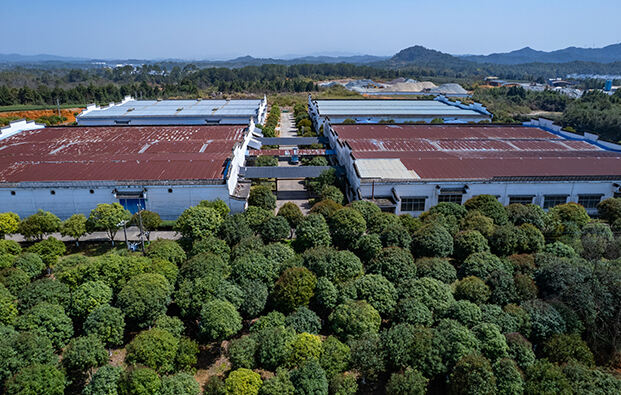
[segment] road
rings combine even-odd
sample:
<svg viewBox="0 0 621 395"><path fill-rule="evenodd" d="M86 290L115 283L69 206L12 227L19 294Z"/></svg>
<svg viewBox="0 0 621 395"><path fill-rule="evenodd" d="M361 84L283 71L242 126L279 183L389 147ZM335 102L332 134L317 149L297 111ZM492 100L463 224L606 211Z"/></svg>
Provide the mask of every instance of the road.
<svg viewBox="0 0 621 395"><path fill-rule="evenodd" d="M150 235L150 240L155 240L158 238L175 240L180 238L180 235L173 231L153 231ZM80 241L107 241L108 237L106 232L94 232L81 238ZM127 228L127 236L129 241L138 241L140 232L138 227L132 226ZM73 242L74 240L69 237L64 237L57 233L49 235L66 242ZM22 235L14 235L6 236L6 239L10 239L19 242L25 241ZM123 230L122 229L117 232L114 241L125 241Z"/></svg>
<svg viewBox="0 0 621 395"><path fill-rule="evenodd" d="M304 180L277 180L277 186L278 190L277 197L277 210L287 202L291 201L299 207L304 214L307 214L310 209L308 202L309 195L304 184ZM282 112L280 122L280 137L297 137L297 130L291 109L287 112ZM278 167L284 167L299 166L290 164L288 161L279 161ZM280 146L281 149L291 149L296 146Z"/></svg>

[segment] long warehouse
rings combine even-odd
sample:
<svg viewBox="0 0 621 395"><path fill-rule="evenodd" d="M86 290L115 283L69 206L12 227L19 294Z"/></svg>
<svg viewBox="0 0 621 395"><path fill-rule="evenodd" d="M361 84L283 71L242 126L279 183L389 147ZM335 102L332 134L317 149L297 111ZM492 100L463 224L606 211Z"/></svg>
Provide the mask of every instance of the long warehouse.
<svg viewBox="0 0 621 395"><path fill-rule="evenodd" d="M246 125L251 118L255 123L263 124L267 110L267 103L266 98L258 100L137 100L127 96L121 103L112 103L106 107L100 107L96 105L89 105L76 119L79 126L112 125L210 125L233 124Z"/></svg>
<svg viewBox="0 0 621 395"><path fill-rule="evenodd" d="M326 120L333 124L351 123L362 124L394 123L398 124L405 123L429 123L440 120L444 123L475 123L491 120L491 114L482 106L478 104L465 105L458 102L453 102L443 97L438 97L433 100L394 100L390 99L378 100L314 100L309 96L308 104L310 117L318 131Z"/></svg>
<svg viewBox="0 0 621 395"><path fill-rule="evenodd" d="M175 219L188 207L205 200L221 199L228 204L233 213L245 210L250 184L238 183L239 169L244 165L247 146L254 130L254 123L244 126L123 126L55 127L21 131L0 140L0 204L4 211L12 211L25 218L40 209L51 211L63 219L77 213L88 214L97 204L118 202L132 212L142 208L158 212L163 219Z"/></svg>
<svg viewBox="0 0 621 395"><path fill-rule="evenodd" d="M495 195L504 206L513 203L534 203L546 209L567 202L578 202L592 213L596 212L596 205L603 199L621 195L621 146L606 145L568 137L538 127L483 125L331 125L326 123L325 132L340 164L345 168L349 183L348 195L352 199L367 199L375 201L386 211L417 215L440 202L462 203L471 197L483 194Z"/></svg>

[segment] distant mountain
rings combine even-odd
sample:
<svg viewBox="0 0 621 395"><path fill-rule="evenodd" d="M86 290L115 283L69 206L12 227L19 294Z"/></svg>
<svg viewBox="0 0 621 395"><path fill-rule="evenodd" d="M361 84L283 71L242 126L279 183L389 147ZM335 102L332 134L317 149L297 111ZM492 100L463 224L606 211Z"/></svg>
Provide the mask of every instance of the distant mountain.
<svg viewBox="0 0 621 395"><path fill-rule="evenodd" d="M473 63L454 56L418 45L416 45L402 50L389 59L383 62L375 63L378 65L383 65L389 67L394 67L399 68L412 66L436 68L449 67L462 67Z"/></svg>
<svg viewBox="0 0 621 395"><path fill-rule="evenodd" d="M10 54L0 54L0 62L7 63L33 63L54 61L63 62L83 61L87 60L86 58L72 57L67 57L55 55L44 54L32 55Z"/></svg>
<svg viewBox="0 0 621 395"><path fill-rule="evenodd" d="M621 42L601 48L585 48L571 47L549 52L535 50L529 47L524 48L506 53L495 53L488 55L463 55L458 57L465 60L481 63L503 64L508 65L530 63L567 63L576 61L580 61L602 63L611 63L621 61Z"/></svg>

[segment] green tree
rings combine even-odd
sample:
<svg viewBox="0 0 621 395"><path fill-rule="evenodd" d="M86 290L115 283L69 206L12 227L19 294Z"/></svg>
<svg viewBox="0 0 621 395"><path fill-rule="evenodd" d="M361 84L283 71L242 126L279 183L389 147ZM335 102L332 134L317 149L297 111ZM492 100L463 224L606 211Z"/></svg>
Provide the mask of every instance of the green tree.
<svg viewBox="0 0 621 395"><path fill-rule="evenodd" d="M322 353L322 343L319 336L307 333L299 333L295 338L291 344L291 350L289 355L288 364L291 366L298 366L311 359L318 359Z"/></svg>
<svg viewBox="0 0 621 395"><path fill-rule="evenodd" d="M283 365L288 359L291 351L291 345L295 338L295 332L290 328L284 328L284 317L282 317L283 321L283 325L276 325L258 330L252 329L256 335L259 342L259 346L257 354L257 359L260 365L269 370L274 370L279 366Z"/></svg>
<svg viewBox="0 0 621 395"><path fill-rule="evenodd" d="M159 214L155 212L147 210L141 210L134 214L131 219L131 223L136 226L142 227L142 230L146 232L146 236L149 241L150 239L150 232L157 230L162 224L161 218Z"/></svg>
<svg viewBox="0 0 621 395"><path fill-rule="evenodd" d="M234 215L226 217L220 227L219 235L230 247L240 242L241 240L252 236L253 232L249 225L245 215L242 212Z"/></svg>
<svg viewBox="0 0 621 395"><path fill-rule="evenodd" d="M29 331L46 336L51 340L56 349L60 349L65 346L67 342L73 335L73 324L70 318L66 314L62 306L51 304L43 301L27 311L16 320L16 327L21 330L25 331Z"/></svg>
<svg viewBox="0 0 621 395"><path fill-rule="evenodd" d="M6 288L4 285L0 284L0 324L7 325L11 325L14 321L18 314L17 308L14 302L15 298Z"/></svg>
<svg viewBox="0 0 621 395"><path fill-rule="evenodd" d="M315 275L308 269L300 267L286 269L275 284L273 293L276 304L286 311L293 311L301 306L307 306L314 294L314 290L317 282Z"/></svg>
<svg viewBox="0 0 621 395"><path fill-rule="evenodd" d="M71 306L70 311L72 316L84 319L95 309L100 306L109 304L112 299L112 290L102 281L89 281L80 285L73 293L71 299Z"/></svg>
<svg viewBox="0 0 621 395"><path fill-rule="evenodd" d="M299 207L295 203L291 202L286 202L278 211L277 216L281 216L285 218L292 229L296 229L299 224L304 220L304 216Z"/></svg>
<svg viewBox="0 0 621 395"><path fill-rule="evenodd" d="M491 293L489 287L479 278L475 276L469 276L458 281L455 285L455 290L454 294L456 299L466 299L478 305L487 301Z"/></svg>
<svg viewBox="0 0 621 395"><path fill-rule="evenodd" d="M103 343L109 347L121 345L123 342L123 338L125 326L124 316L120 309L107 305L101 305L92 310L84 322L83 329L86 334L97 336Z"/></svg>
<svg viewBox="0 0 621 395"><path fill-rule="evenodd" d="M361 376L366 380L373 382L377 380L379 376L385 372L386 368L386 355L381 338L377 333L366 332L355 338L350 342L351 350L351 366L360 372Z"/></svg>
<svg viewBox="0 0 621 395"><path fill-rule="evenodd" d="M346 206L357 210L361 214L367 223L369 222L371 217L376 214L381 212L380 208L374 203L369 201L363 200L355 200Z"/></svg>
<svg viewBox="0 0 621 395"><path fill-rule="evenodd" d="M200 318L199 329L202 336L209 341L215 341L227 338L238 332L242 327L242 319L238 312L230 302L215 299L205 303L201 311Z"/></svg>
<svg viewBox="0 0 621 395"><path fill-rule="evenodd" d="M275 216L270 218L262 224L260 232L263 238L268 242L273 242L280 241L284 239L290 235L291 229L288 222L285 217L279 216Z"/></svg>
<svg viewBox="0 0 621 395"><path fill-rule="evenodd" d="M568 363L573 360L585 366L592 367L595 365L593 354L585 342L576 334L559 334L561 335L556 335L546 341L543 351L547 358L552 362L560 364Z"/></svg>
<svg viewBox="0 0 621 395"><path fill-rule="evenodd" d="M474 253L489 252L489 247L486 239L481 233L475 230L465 230L456 234L454 240L454 256L458 259L462 261L472 254Z"/></svg>
<svg viewBox="0 0 621 395"><path fill-rule="evenodd" d="M141 328L149 326L154 320L165 312L170 301L172 288L164 276L157 274L151 274L147 273L132 277L122 289L117 296L117 304L131 323Z"/></svg>
<svg viewBox="0 0 621 395"><path fill-rule="evenodd" d="M96 336L84 336L78 337L71 340L63 352L62 364L71 376L78 377L83 373L87 373L89 378L93 369L106 363L108 359L108 355L101 341Z"/></svg>
<svg viewBox="0 0 621 395"><path fill-rule="evenodd" d="M7 381L5 389L6 394L15 395L38 394L63 395L67 383L63 372L52 365L33 364L22 369L14 376Z"/></svg>
<svg viewBox="0 0 621 395"><path fill-rule="evenodd" d="M472 328L472 333L476 336L480 343L480 350L483 355L491 361L494 362L500 358L504 358L508 356L508 346L504 337L497 325L488 323L480 323Z"/></svg>
<svg viewBox="0 0 621 395"><path fill-rule="evenodd" d="M227 378L225 382L225 387L226 395L258 395L262 382L260 375L248 369L240 368L239 369L232 371Z"/></svg>
<svg viewBox="0 0 621 395"><path fill-rule="evenodd" d="M75 240L77 246L79 246L79 239L87 233L87 218L82 214L75 214L63 221L60 227L60 232L62 236L71 237Z"/></svg>
<svg viewBox="0 0 621 395"><path fill-rule="evenodd" d="M63 242L51 236L46 239L38 242L29 247L28 251L39 255L45 264L49 267L53 267L56 263L59 257L63 255L66 251L66 247Z"/></svg>
<svg viewBox="0 0 621 395"><path fill-rule="evenodd" d="M160 373L172 373L175 369L174 363L179 343L179 339L169 332L161 329L154 328L140 333L127 345L126 350L127 350L125 359L127 364L135 366L140 365L148 367L155 370Z"/></svg>
<svg viewBox="0 0 621 395"><path fill-rule="evenodd" d="M449 378L449 393L454 394L496 394L496 380L489 362L485 357L477 354L470 354L460 359L457 363Z"/></svg>
<svg viewBox="0 0 621 395"><path fill-rule="evenodd" d="M527 301L521 305L527 311L530 316L532 328L532 340L537 341L543 341L553 335L563 333L566 327L565 322L557 310L551 305L538 299Z"/></svg>
<svg viewBox="0 0 621 395"><path fill-rule="evenodd" d="M489 195L479 195L469 199L464 203L464 207L469 211L478 211L482 214L492 219L496 225L505 225L508 221L507 213L505 209L495 196Z"/></svg>
<svg viewBox="0 0 621 395"><path fill-rule="evenodd" d="M328 395L329 384L325 373L316 359L311 359L296 369L291 372L291 379L296 389L296 394L305 395Z"/></svg>
<svg viewBox="0 0 621 395"><path fill-rule="evenodd" d="M525 391L524 393L529 395L542 394L548 395L557 394L571 394L573 393L571 385L563 373L560 367L551 363L544 359L537 361L532 365L526 369Z"/></svg>
<svg viewBox="0 0 621 395"><path fill-rule="evenodd" d="M46 266L43 261L38 254L32 253L25 253L15 258L13 265L17 268L22 270L29 275L30 279L38 277L42 273Z"/></svg>
<svg viewBox="0 0 621 395"><path fill-rule="evenodd" d="M170 376L164 376L162 379L162 386L160 391L160 395L199 395L201 390L199 384L191 374L184 372L180 372Z"/></svg>
<svg viewBox="0 0 621 395"><path fill-rule="evenodd" d="M16 268L8 268L0 270L0 284L4 285L9 292L14 295L18 295L28 284L30 279L27 273L20 269Z"/></svg>
<svg viewBox="0 0 621 395"><path fill-rule="evenodd" d="M440 258L419 258L415 263L417 270L418 277L429 277L444 283L449 284L453 283L457 278L457 272L454 266L450 263L448 259Z"/></svg>
<svg viewBox="0 0 621 395"><path fill-rule="evenodd" d="M420 372L407 367L403 373L393 373L388 381L386 389L388 393L398 395L422 395L426 393L427 385L429 380L424 377Z"/></svg>
<svg viewBox="0 0 621 395"><path fill-rule="evenodd" d="M363 235L366 229L366 222L359 212L351 208L343 208L334 213L329 222L332 239L335 243L342 247L354 246L356 241Z"/></svg>
<svg viewBox="0 0 621 395"><path fill-rule="evenodd" d="M230 213L230 209L226 203L222 200L221 199L217 199L213 201L204 200L199 203L198 206L202 207L213 208L221 216L223 220L228 217L229 213Z"/></svg>
<svg viewBox="0 0 621 395"><path fill-rule="evenodd" d="M296 227L296 240L293 242L297 250L303 251L313 247L324 246L329 246L331 243L330 231L325 219L321 214L310 214Z"/></svg>
<svg viewBox="0 0 621 395"><path fill-rule="evenodd" d="M68 308L70 299L70 291L68 286L57 280L49 278L41 278L30 283L24 287L18 295L19 303L19 308L23 311L27 310L33 307L38 303L42 302L46 302L63 306L63 307Z"/></svg>
<svg viewBox="0 0 621 395"><path fill-rule="evenodd" d="M343 304L338 305L330 315L329 319L332 329L336 335L344 339L358 336L366 332L377 333L381 323L381 318L379 313L368 303L364 301L349 301Z"/></svg>
<svg viewBox="0 0 621 395"><path fill-rule="evenodd" d="M0 240L4 239L5 235L9 235L18 232L20 220L18 215L14 213L10 212L6 212L4 213L0 213Z"/></svg>
<svg viewBox="0 0 621 395"><path fill-rule="evenodd" d="M393 325L382 333L382 339L384 343L384 347L391 363L396 369L403 369L409 366L433 376L433 368L430 364L433 357L432 343L433 333L430 329L422 327L416 327L410 324L404 323Z"/></svg>
<svg viewBox="0 0 621 395"><path fill-rule="evenodd" d="M492 367L496 381L497 393L502 395L517 394L523 393L524 387L524 382L522 374L514 360L503 358L494 363Z"/></svg>
<svg viewBox="0 0 621 395"><path fill-rule="evenodd" d="M118 230L131 219L131 213L118 203L107 204L103 203L97 205L97 207L91 211L87 223L87 229L105 231L113 245L114 243L114 238Z"/></svg>
<svg viewBox="0 0 621 395"><path fill-rule="evenodd" d="M346 371L349 367L351 355L351 350L349 346L343 343L333 336L328 336L324 341L322 346L323 348L323 352L319 361L328 378L332 378L339 373Z"/></svg>
<svg viewBox="0 0 621 395"><path fill-rule="evenodd" d="M176 221L173 229L184 237L194 240L205 238L212 235L215 235L223 221L222 217L218 213L215 209L198 206L194 206L187 209L182 213Z"/></svg>
<svg viewBox="0 0 621 395"><path fill-rule="evenodd" d="M326 185L321 189L320 198L322 200L331 200L339 204L343 204L345 199L343 194L339 188L333 185Z"/></svg>
<svg viewBox="0 0 621 395"><path fill-rule="evenodd" d="M228 349L228 356L234 369L242 368L253 369L256 365L256 354L258 346L257 342L253 336L243 336L240 338L231 340Z"/></svg>
<svg viewBox="0 0 621 395"><path fill-rule="evenodd" d="M90 381L83 390L83 395L118 395L118 385L122 370L120 367L109 365L105 365L98 369L93 375Z"/></svg>
<svg viewBox="0 0 621 395"><path fill-rule="evenodd" d="M150 242L145 251L145 254L152 259L163 259L180 266L186 259L186 254L179 244L173 240L158 239L157 240Z"/></svg>
<svg viewBox="0 0 621 395"><path fill-rule="evenodd" d="M292 383L290 377L289 371L283 368L277 368L275 376L266 380L261 387L259 393L261 395L295 395L295 388Z"/></svg>
<svg viewBox="0 0 621 395"><path fill-rule="evenodd" d="M255 160L255 164L253 165L263 167L267 166L269 167L278 166L278 160L276 157L267 155L259 155Z"/></svg>
<svg viewBox="0 0 621 395"><path fill-rule="evenodd" d="M422 303L435 315L441 316L447 311L454 301L450 286L432 278L424 277L423 278L406 281L401 284L398 290L402 298L414 298Z"/></svg>
<svg viewBox="0 0 621 395"><path fill-rule="evenodd" d="M441 319L435 329L434 336L432 342L433 347L440 357L445 368L451 368L463 357L478 350L479 344L478 340L470 330L456 321L449 319Z"/></svg>
<svg viewBox="0 0 621 395"><path fill-rule="evenodd" d="M248 201L248 204L252 206L256 206L270 211L276 209L276 198L273 193L270 187L262 185L251 188L251 189Z"/></svg>
<svg viewBox="0 0 621 395"><path fill-rule="evenodd" d="M528 204L524 205L520 204L510 204L506 209L509 221L514 225L518 226L524 224L530 224L542 231L545 227L545 211L540 206L533 204Z"/></svg>
<svg viewBox="0 0 621 395"><path fill-rule="evenodd" d="M137 368L131 369L124 371L120 378L118 387L119 395L159 395L162 384L158 374L152 369L144 367L139 367Z"/></svg>
<svg viewBox="0 0 621 395"><path fill-rule="evenodd" d="M389 247L381 250L367 266L367 272L375 274L380 274L390 281L396 284L411 279L415 278L417 271L414 263L414 259L409 251L398 247Z"/></svg>
<svg viewBox="0 0 621 395"><path fill-rule="evenodd" d="M383 276L379 274L368 274L357 279L354 284L356 291L357 297L368 302L372 306L381 314L391 314L395 308L397 297L397 292L392 283Z"/></svg>
<svg viewBox="0 0 621 395"><path fill-rule="evenodd" d="M597 208L599 217L607 222L612 225L620 219L621 219L621 198L608 198L598 203ZM10 232L4 232L8 234Z"/></svg>
<svg viewBox="0 0 621 395"><path fill-rule="evenodd" d="M318 214L323 216L327 220L339 210L343 208L343 206L337 203L330 199L326 199L316 203L312 206L310 210L310 214Z"/></svg>
<svg viewBox="0 0 621 395"><path fill-rule="evenodd" d="M61 221L57 216L50 212L39 210L38 212L26 218L20 222L18 227L17 232L23 235L28 240L42 240L45 235L56 232L60 229Z"/></svg>
<svg viewBox="0 0 621 395"><path fill-rule="evenodd" d="M346 372L335 375L330 381L329 388L330 393L337 395L354 395L358 393L358 387L357 378L355 374L351 372Z"/></svg>
<svg viewBox="0 0 621 395"><path fill-rule="evenodd" d="M302 306L297 308L294 312L288 315L285 320L285 325L291 327L298 333L306 332L312 334L318 334L321 329L321 320L315 312L304 306Z"/></svg>
<svg viewBox="0 0 621 395"><path fill-rule="evenodd" d="M413 234L411 248L413 256L422 257L447 257L453 253L453 239L450 233L442 226L434 224L429 224L421 227Z"/></svg>
<svg viewBox="0 0 621 395"><path fill-rule="evenodd" d="M535 355L533 351L531 343L519 333L510 333L505 335L509 349L509 355L511 359L515 360L519 367L524 370L530 366L535 362Z"/></svg>

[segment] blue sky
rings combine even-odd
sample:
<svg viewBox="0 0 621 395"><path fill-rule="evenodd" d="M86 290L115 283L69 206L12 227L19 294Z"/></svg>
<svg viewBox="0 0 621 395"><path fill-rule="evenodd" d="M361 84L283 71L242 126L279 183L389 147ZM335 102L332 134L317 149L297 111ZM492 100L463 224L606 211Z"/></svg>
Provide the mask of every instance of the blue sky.
<svg viewBox="0 0 621 395"><path fill-rule="evenodd" d="M0 53L38 54L43 53L70 56L105 58L158 58L221 59L244 55L263 57L315 54L365 54L390 55L405 47L417 44L454 54L502 52L528 46L543 50L552 50L569 46L598 47L621 41L621 28L615 20L621 13L621 0L594 0L589 2L573 0L469 0L420 1L416 0L313 0L302 1L269 0L167 1L161 0L139 1L101 0L97 1L41 0L2 0L0 7L3 17L0 26Z"/></svg>

